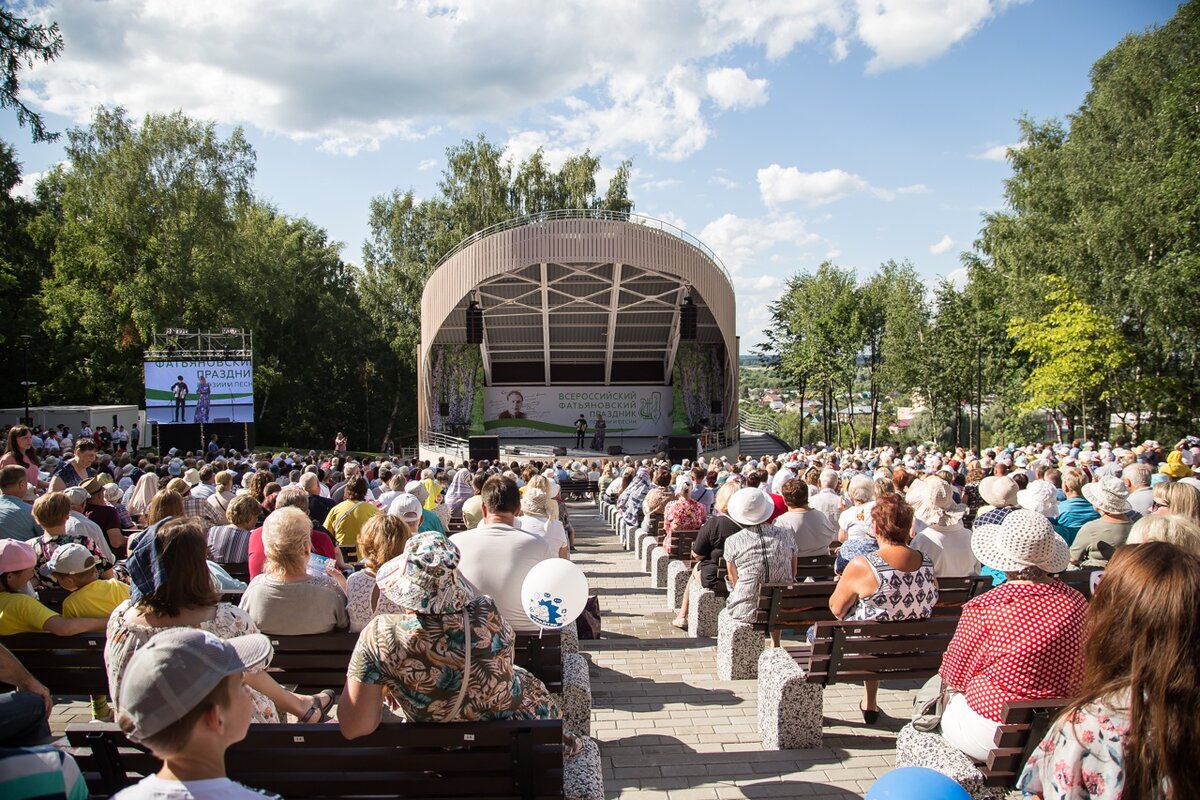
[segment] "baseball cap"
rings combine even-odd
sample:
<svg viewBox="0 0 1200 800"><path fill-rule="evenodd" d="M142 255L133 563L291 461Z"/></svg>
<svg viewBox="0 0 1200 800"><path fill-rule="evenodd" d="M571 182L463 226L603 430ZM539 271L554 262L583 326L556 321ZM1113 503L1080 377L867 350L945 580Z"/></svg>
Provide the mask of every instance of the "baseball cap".
<svg viewBox="0 0 1200 800"><path fill-rule="evenodd" d="M159 733L191 712L225 677L268 664L273 654L270 640L262 634L250 634L223 640L206 631L189 628L168 630L155 635L132 656L120 686L117 707L134 723L130 738L139 741Z"/></svg>
<svg viewBox="0 0 1200 800"><path fill-rule="evenodd" d="M32 546L25 542L15 539L1 539L0 544L0 573L18 572L35 566L37 562L36 554Z"/></svg>
<svg viewBox="0 0 1200 800"><path fill-rule="evenodd" d="M414 523L420 520L422 516L422 503L414 494L401 493L390 503L387 513L399 517L409 523Z"/></svg>
<svg viewBox="0 0 1200 800"><path fill-rule="evenodd" d="M77 543L71 543L58 547L46 565L50 572L68 575L73 575L85 572L96 567L96 559L85 547Z"/></svg>
<svg viewBox="0 0 1200 800"><path fill-rule="evenodd" d="M64 493L73 506L85 503L90 496L87 490L80 486L75 486L64 489Z"/></svg>

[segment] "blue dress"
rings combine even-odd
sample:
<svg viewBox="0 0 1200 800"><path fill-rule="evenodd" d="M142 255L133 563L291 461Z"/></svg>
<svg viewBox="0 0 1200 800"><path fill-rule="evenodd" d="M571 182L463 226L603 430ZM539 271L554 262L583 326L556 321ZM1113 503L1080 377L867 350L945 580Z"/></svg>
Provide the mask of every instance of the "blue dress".
<svg viewBox="0 0 1200 800"><path fill-rule="evenodd" d="M196 391L197 402L194 414L194 422L199 423L206 423L210 421L209 417L211 397L211 385L206 382L198 385Z"/></svg>

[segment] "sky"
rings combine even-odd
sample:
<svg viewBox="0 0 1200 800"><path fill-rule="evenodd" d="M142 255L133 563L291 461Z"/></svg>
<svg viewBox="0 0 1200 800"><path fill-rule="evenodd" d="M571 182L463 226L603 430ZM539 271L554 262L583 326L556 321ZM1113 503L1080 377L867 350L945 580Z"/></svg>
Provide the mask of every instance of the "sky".
<svg viewBox="0 0 1200 800"><path fill-rule="evenodd" d="M541 146L553 166L587 148L602 159L602 188L620 160L632 159L635 211L676 224L711 246L733 277L743 353L761 341L769 302L778 297L787 278L830 260L866 278L886 259L910 260L931 286L943 277L962 280L960 256L979 234L984 214L1002 209L1007 147L1017 142L1019 117L1064 119L1082 104L1092 64L1125 36L1168 21L1177 3L1151 0L687 0L585 2L574 0L204 0L54 0L17 7L22 16L59 23L66 44L58 60L22 72L21 98L58 131L88 123L97 105L123 105L133 116L177 110L217 123L223 135L240 125L257 153L256 194L287 214L307 217L343 244L343 259L360 264L371 198L398 189L433 196L447 147L483 132L519 161ZM15 144L25 177L17 192L31 192L39 174L65 158L62 143L34 144L9 111L0 112L0 137Z"/></svg>

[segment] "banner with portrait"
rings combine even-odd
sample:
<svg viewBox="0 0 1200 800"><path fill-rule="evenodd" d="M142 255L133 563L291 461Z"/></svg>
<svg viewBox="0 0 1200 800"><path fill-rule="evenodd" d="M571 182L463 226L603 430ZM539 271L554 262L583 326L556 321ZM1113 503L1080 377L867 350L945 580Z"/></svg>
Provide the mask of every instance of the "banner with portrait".
<svg viewBox="0 0 1200 800"><path fill-rule="evenodd" d="M589 434L594 430L598 415L604 415L607 436L620 435L650 437L670 434L672 426L672 388L668 386L514 386L502 387L488 386L484 392L484 430L493 434L511 433L528 436L574 436L576 431L575 424L581 414L587 422Z"/></svg>

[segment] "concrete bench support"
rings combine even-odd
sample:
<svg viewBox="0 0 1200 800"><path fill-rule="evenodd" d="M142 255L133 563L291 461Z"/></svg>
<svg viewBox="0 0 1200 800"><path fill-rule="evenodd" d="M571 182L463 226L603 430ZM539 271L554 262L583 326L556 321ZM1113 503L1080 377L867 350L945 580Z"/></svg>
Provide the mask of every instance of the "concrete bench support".
<svg viewBox="0 0 1200 800"><path fill-rule="evenodd" d="M744 680L756 678L758 674L758 660L764 649L764 637L761 631L757 631L748 623L736 621L730 616L727 609L723 609L718 616L717 657L717 676L719 680Z"/></svg>
<svg viewBox="0 0 1200 800"><path fill-rule="evenodd" d="M690 569L683 561L673 560L669 562L667 573L667 597L666 604L668 610L677 611L682 607L684 597L687 590L690 573Z"/></svg>
<svg viewBox="0 0 1200 800"><path fill-rule="evenodd" d="M669 553L661 546L654 550L651 556L651 565L649 571L651 588L664 589L667 587L668 575L668 570L670 562Z"/></svg>
<svg viewBox="0 0 1200 800"><path fill-rule="evenodd" d="M563 789L565 800L604 800L603 777L599 746L595 740L589 737L584 740L584 749L574 757L564 762L563 779Z"/></svg>
<svg viewBox="0 0 1200 800"><path fill-rule="evenodd" d="M712 590L702 588L697 584L693 584L690 589L688 616L688 629L689 635L695 638L700 637L715 637L717 633L717 617L725 605L725 598L717 596Z"/></svg>
<svg viewBox="0 0 1200 800"><path fill-rule="evenodd" d="M782 648L770 648L763 651L758 662L758 725L763 747L769 750L819 748L822 744L823 706L823 693L820 686L807 682L805 673L792 657Z"/></svg>
<svg viewBox="0 0 1200 800"><path fill-rule="evenodd" d="M639 543L639 560L644 570L649 573L652 563L652 556L653 552L661 547L658 543L656 536L647 534Z"/></svg>
<svg viewBox="0 0 1200 800"><path fill-rule="evenodd" d="M586 658L581 653L563 654L563 686L561 696L557 698L562 711L564 728L571 733L582 736L590 735L592 708L592 697L590 689L590 680Z"/></svg>
<svg viewBox="0 0 1200 800"><path fill-rule="evenodd" d="M946 775L961 785L974 800L1004 800L1008 793L1003 787L990 787L985 785L984 777L978 765L936 733L919 732L909 724L902 728L896 740L896 767L917 766L932 769Z"/></svg>

